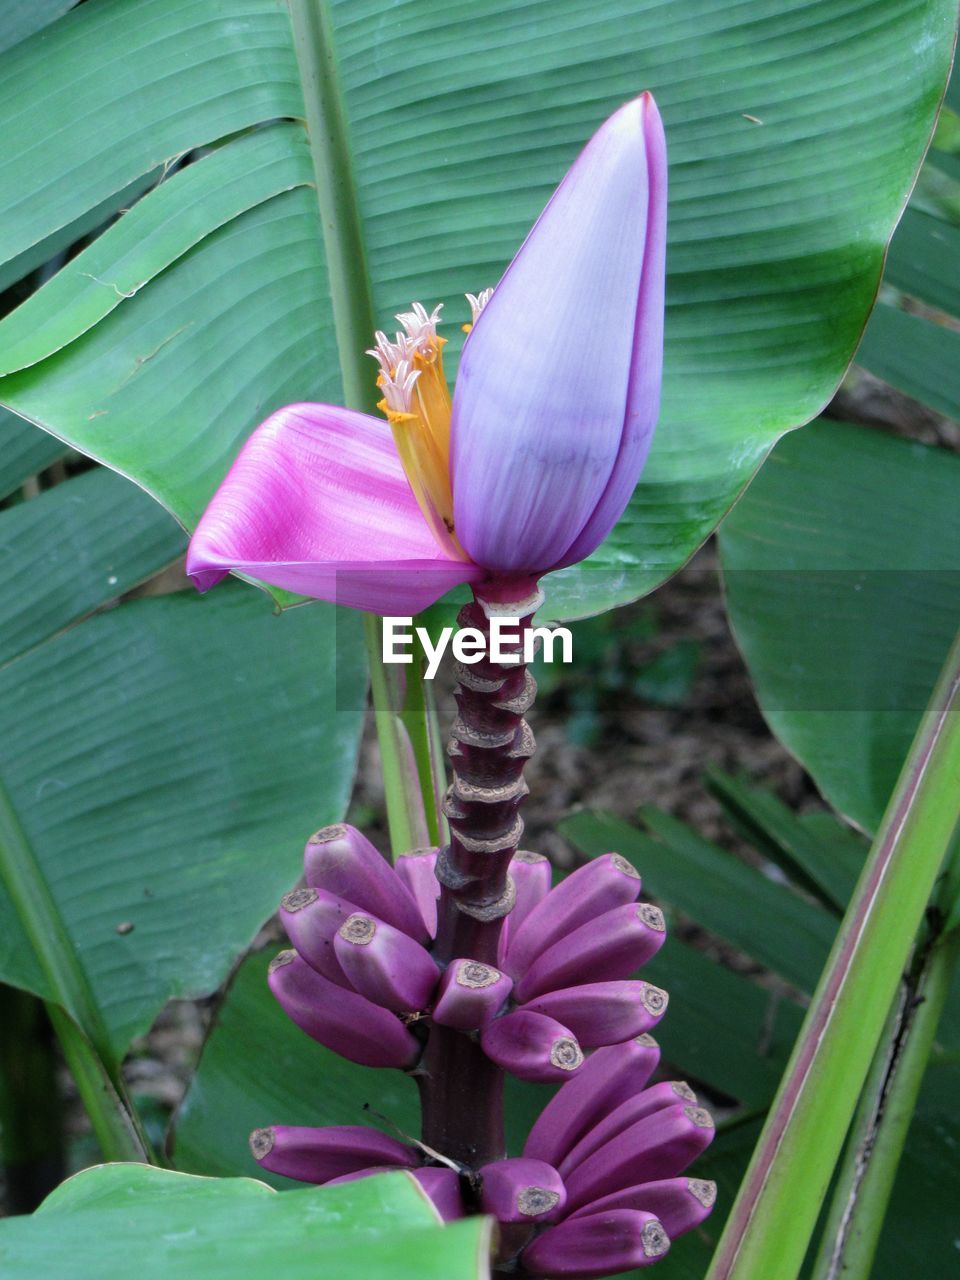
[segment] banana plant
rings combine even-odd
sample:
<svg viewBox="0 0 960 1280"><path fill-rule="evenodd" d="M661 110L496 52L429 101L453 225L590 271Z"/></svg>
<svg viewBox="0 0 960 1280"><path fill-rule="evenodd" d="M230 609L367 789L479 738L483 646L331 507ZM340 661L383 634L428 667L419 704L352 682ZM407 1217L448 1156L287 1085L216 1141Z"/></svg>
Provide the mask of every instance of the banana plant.
<svg viewBox="0 0 960 1280"><path fill-rule="evenodd" d="M1 514L38 548L74 497L86 537L118 561L89 557L89 583L25 623L7 704L17 731L6 774L2 832L8 979L46 1000L108 1152L148 1154L120 1078L121 1055L165 995L212 988L297 872L287 858L305 805L323 822L340 816L353 763L362 683L350 616L335 622L346 643L334 667L333 613L317 605L271 617L304 583L257 572L262 557L227 556L228 563L272 584L273 602L246 586L220 588L208 601L184 596L103 607L179 551L177 529L158 509L157 543L137 547L124 508L154 498L190 533L255 425L291 402L373 407L375 370L364 353L391 312L465 292L480 303L582 144L624 102L651 88L663 115L671 166L662 406L657 434L639 430L615 487L578 503L579 522L520 568L552 572L545 618L595 614L639 597L681 565L729 509L777 439L818 412L849 364L875 295L887 243L916 175L947 75L956 14L945 0L876 5L759 3L746 20L735 3L698 0L682 9L618 4L600 14L583 5L417 4L188 0L93 0L44 6L10 24L0 104L7 139L0 238L10 309L0 322L0 391L16 477L71 447L105 466ZM403 692L379 664L376 622L364 620L396 853L441 833L435 726L414 677ZM471 1204L502 1219L501 1255L550 1273L571 1250L587 1275L605 1234L576 1212L608 1191L587 1157L565 1219L512 1248L508 1202L532 1188L526 1168L469 1175ZM395 1000L396 955L373 975L370 942L411 950L372 916L369 897L337 952L354 975L355 999ZM545 1012L519 1007L481 1034L482 1058L518 1073ZM486 907L462 890L479 821L468 768L455 785L475 810L446 805L455 856L443 883L460 906ZM470 564L513 572L503 534L482 521L462 515ZM658 1220L633 1206L609 1208L639 1261L665 1253ZM464 348L454 330L446 357L470 386L492 357L470 366L506 305L495 301ZM688 1104L650 1142L692 1154L711 1125ZM192 921L205 941L215 913L223 942L181 961L164 930ZM484 1270L490 1244L475 1220L439 1234L470 1243L455 1265ZM542 899L541 951L578 917L553 890ZM75 799L91 810L89 842L68 862L58 855ZM388 410L408 414L406 378L381 342ZM124 1183L162 1197L161 1181L131 1171L98 1191L93 1174L74 1184L93 1199ZM553 1035L545 1051L558 1071L583 1067L575 1037ZM144 864L163 886L164 920L139 903ZM103 794L118 752L136 761L115 805ZM34 1269L46 1237L18 1227L19 1266ZM292 959L274 969L274 986L290 1011L304 1007L291 983ZM336 1188L303 1193L304 1216L337 1211ZM87 729L106 725L92 784L82 765ZM210 905L221 874L237 897L229 922ZM120 893L77 893L77 867ZM207 1214L199 1191L182 1199L189 1223ZM551 996L517 971L517 996ZM421 1250L397 1233L398 1268ZM447 912L443 962L461 937ZM695 1226L664 1190L664 1215ZM190 855L199 845L212 880L195 875ZM345 714L330 697L334 682L353 695ZM80 1242L81 1214L61 1239L66 1250ZM538 519L561 515L561 485ZM165 820L178 803L190 820L171 830ZM424 515L444 514L427 483ZM493 932L478 965L498 960ZM349 865L375 866L350 843ZM141 748L113 741L118 723ZM64 700L73 670L85 688ZM461 422L480 412L462 395ZM272 1133L266 1159L288 1139ZM883 66L884 78L849 71ZM412 1174L392 1180L411 1194Z"/></svg>

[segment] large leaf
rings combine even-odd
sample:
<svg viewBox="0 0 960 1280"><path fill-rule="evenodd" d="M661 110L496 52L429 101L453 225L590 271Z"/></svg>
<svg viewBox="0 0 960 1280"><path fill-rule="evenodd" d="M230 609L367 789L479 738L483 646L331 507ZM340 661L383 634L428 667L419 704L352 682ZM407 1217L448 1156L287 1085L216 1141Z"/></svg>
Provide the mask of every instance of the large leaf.
<svg viewBox="0 0 960 1280"><path fill-rule="evenodd" d="M0 515L3 553L0 557L0 611L5 622L0 638L0 668L127 591L183 554L186 539L170 517L130 483L101 467L58 486Z"/></svg>
<svg viewBox="0 0 960 1280"><path fill-rule="evenodd" d="M578 147L608 111L644 87L654 88L666 119L672 162L671 237L664 414L645 477L624 520L588 568L559 578L552 597L555 613L589 613L636 596L678 566L709 531L781 433L811 417L830 395L853 351L877 285L884 246L911 183L947 73L955 14L953 0L759 0L746 12L738 0L699 0L679 7L620 0L599 10L538 0L519 11L504 0L391 5L343 0L331 9L377 308L382 323L412 297L447 298L495 280ZM313 192L303 185L236 216L174 262L159 254L138 273L165 270L58 353L3 381L4 400L47 429L136 478L190 527L244 436L283 399L338 397L338 380ZM0 222L11 255L179 152L256 123L302 113L287 14L271 0L245 0L240 12L215 0L90 0L50 31L8 53L8 169L13 197ZM120 55L135 70L137 93L111 75ZM49 127L35 138L38 113ZM99 279L114 280L107 260Z"/></svg>
<svg viewBox="0 0 960 1280"><path fill-rule="evenodd" d="M55 20L75 4L78 0L5 0L2 13L3 25L0 31L0 50L7 49Z"/></svg>
<svg viewBox="0 0 960 1280"><path fill-rule="evenodd" d="M723 806L727 820L759 849L767 853L793 882L806 889L829 909L842 912L851 894L866 857L867 845L864 839L833 815L822 810L797 815L772 792L711 768L707 774L708 785Z"/></svg>
<svg viewBox="0 0 960 1280"><path fill-rule="evenodd" d="M885 269L885 281L906 293L927 303L955 313L960 307L960 228L921 210L912 207L907 209L892 241Z"/></svg>
<svg viewBox="0 0 960 1280"><path fill-rule="evenodd" d="M8 141L0 168L0 185L5 193L0 230L4 259L12 258L175 157L262 120L297 113L300 93L281 14L271 0L101 0L81 6L51 27L5 53L0 108Z"/></svg>
<svg viewBox="0 0 960 1280"><path fill-rule="evenodd" d="M817 906L790 892L660 810L643 809L644 821L659 839L652 839L623 820L607 813L582 811L561 822L561 832L591 857L615 849L630 859L641 872L647 892L688 914L701 925L747 952L806 992L812 991L836 932L836 920ZM784 930L791 935L791 947L783 947Z"/></svg>
<svg viewBox="0 0 960 1280"><path fill-rule="evenodd" d="M400 1173L335 1188L305 1189L281 1197L259 1181L202 1179L134 1164L113 1164L85 1171L58 1188L32 1216L7 1219L0 1224L0 1261L9 1280L31 1280L37 1276L69 1276L71 1280L125 1280L133 1272L145 1280L271 1280L280 1273L288 1280L313 1280L318 1274L363 1276L365 1280L478 1280L489 1273L490 1220L477 1218L443 1227L410 1176Z"/></svg>
<svg viewBox="0 0 960 1280"><path fill-rule="evenodd" d="M873 373L914 398L955 419L960 419L960 333L892 306L882 305L873 314L857 360ZM949 283L949 268L934 295L946 301L948 293L952 298L954 312L960 312L960 295Z"/></svg>
<svg viewBox="0 0 960 1280"><path fill-rule="evenodd" d="M184 537L162 510L120 477L99 469L1 514L0 611L7 620L0 663L4 726L0 756L0 966L0 978L64 1005L109 1062L120 1057L132 1036L144 1031L167 998L209 992L219 985L277 899L297 878L303 840L314 826L341 817L349 793L361 718L360 698L349 697L338 710L335 686L363 688L362 665L353 622L325 607L275 618L262 595L239 585L205 601L191 592L127 603L74 624L180 553Z"/></svg>
<svg viewBox="0 0 960 1280"><path fill-rule="evenodd" d="M220 227L273 196L309 181L312 169L304 132L294 125L279 125L251 134L189 166L158 187L150 199L138 203L0 325L0 374L28 366L57 350L94 325L147 284L149 280Z"/></svg>
<svg viewBox="0 0 960 1280"><path fill-rule="evenodd" d="M0 436L4 445L0 454L0 500L10 495L29 477L43 470L66 452L66 448L61 441L19 419L8 411L0 408Z"/></svg>
<svg viewBox="0 0 960 1280"><path fill-rule="evenodd" d="M960 620L960 459L948 452L837 423L821 422L784 441L722 527L720 540L730 619L754 681L762 709L773 730L806 767L830 802L866 830L875 829Z"/></svg>

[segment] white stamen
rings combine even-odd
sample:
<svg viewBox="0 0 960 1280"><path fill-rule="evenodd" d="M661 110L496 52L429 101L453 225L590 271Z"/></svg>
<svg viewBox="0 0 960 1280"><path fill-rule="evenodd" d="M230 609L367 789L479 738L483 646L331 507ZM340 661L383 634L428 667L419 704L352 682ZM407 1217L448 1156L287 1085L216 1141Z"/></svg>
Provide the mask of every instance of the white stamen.
<svg viewBox="0 0 960 1280"><path fill-rule="evenodd" d="M409 360L402 359L396 365L392 376L389 369L383 369L382 392L388 408L395 413L412 413L412 396L414 387L420 371L411 369Z"/></svg>
<svg viewBox="0 0 960 1280"><path fill-rule="evenodd" d="M391 370L395 369L403 360L410 361L418 348L405 334L396 334L396 342L391 342L383 331L375 331L376 347L365 352L379 362L383 375L389 377Z"/></svg>
<svg viewBox="0 0 960 1280"><path fill-rule="evenodd" d="M494 288L487 288L480 291L479 295L474 295L468 292L465 296L470 306L472 315L471 323L475 325L479 317L485 307L489 302L494 292Z"/></svg>
<svg viewBox="0 0 960 1280"><path fill-rule="evenodd" d="M429 314L421 303L415 301L410 312L398 313L396 318L405 329L407 340L413 343L416 349L421 352L437 339L436 327L443 307L442 303L437 305ZM398 334L398 340L403 336Z"/></svg>

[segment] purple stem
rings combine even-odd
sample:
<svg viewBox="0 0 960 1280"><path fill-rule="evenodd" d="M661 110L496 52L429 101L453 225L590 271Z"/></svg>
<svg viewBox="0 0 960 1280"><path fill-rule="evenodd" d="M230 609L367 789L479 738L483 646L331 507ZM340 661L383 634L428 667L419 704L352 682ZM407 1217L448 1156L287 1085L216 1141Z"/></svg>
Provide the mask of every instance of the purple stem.
<svg viewBox="0 0 960 1280"><path fill-rule="evenodd" d="M533 701L535 685L522 662L496 665L485 656L479 663L457 666L457 715L448 748L454 778L442 805L451 829L451 843L440 850L436 868L441 890L438 906L438 933L433 955L442 968L457 958L465 957L496 966L502 925L513 906L516 892L507 872L524 828L518 807L528 790L521 773L536 744L523 716ZM423 1141L445 1156L473 1169L504 1157L503 1106L503 1072L484 1055L476 1035L433 1024L417 1078L420 1087ZM459 612L458 623L489 635L489 621L479 598ZM520 635L530 626L535 602L529 600L512 615L521 614ZM495 608L510 617L504 605Z"/></svg>

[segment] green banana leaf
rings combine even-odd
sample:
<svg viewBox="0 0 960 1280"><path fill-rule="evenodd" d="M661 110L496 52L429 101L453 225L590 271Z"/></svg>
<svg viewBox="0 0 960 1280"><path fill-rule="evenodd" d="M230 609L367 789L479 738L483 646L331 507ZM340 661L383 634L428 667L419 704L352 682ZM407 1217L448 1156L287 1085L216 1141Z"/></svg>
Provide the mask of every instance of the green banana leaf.
<svg viewBox="0 0 960 1280"><path fill-rule="evenodd" d="M102 468L68 481L0 514L0 612L5 620L0 659L4 728L0 745L0 979L65 1007L110 1067L120 1061L132 1038L144 1032L167 999L205 994L218 988L298 872L304 839L316 826L341 818L350 792L362 715L363 667L355 620L326 607L273 616L268 600L251 588L235 583L206 601L191 591L115 604L119 596L182 553L184 536L167 514L126 480Z"/></svg>
<svg viewBox="0 0 960 1280"><path fill-rule="evenodd" d="M477 1280L489 1275L490 1221L479 1217L444 1227L413 1179L403 1172L334 1188L309 1188L282 1197L255 1180L198 1178L141 1165L120 1163L92 1168L61 1185L33 1215L0 1221L0 1259L9 1280L31 1280L37 1276L69 1276L71 1280L121 1280L134 1272L145 1280L271 1280L279 1273L292 1280L313 1280L318 1274L363 1276L365 1280Z"/></svg>

